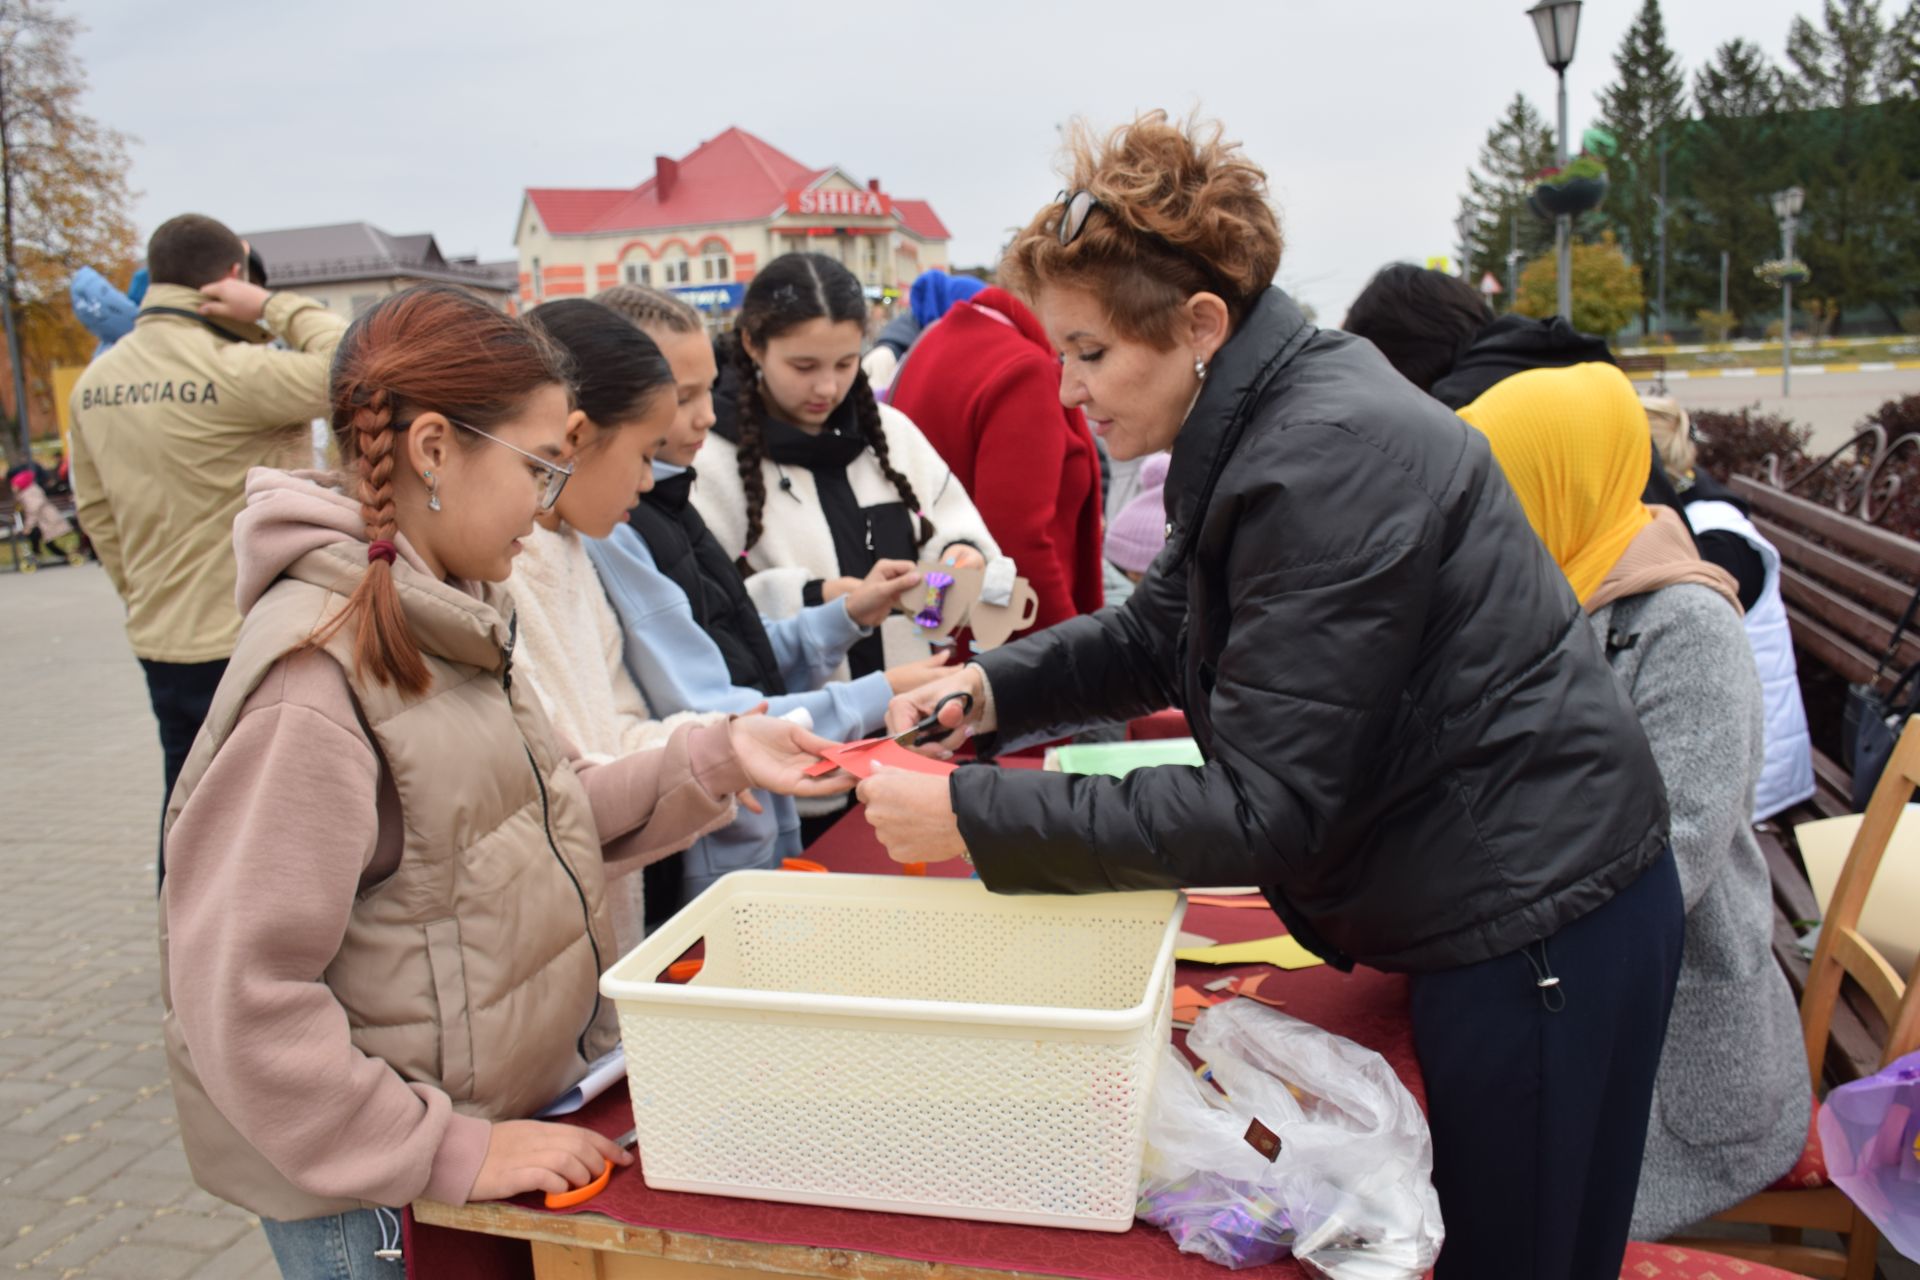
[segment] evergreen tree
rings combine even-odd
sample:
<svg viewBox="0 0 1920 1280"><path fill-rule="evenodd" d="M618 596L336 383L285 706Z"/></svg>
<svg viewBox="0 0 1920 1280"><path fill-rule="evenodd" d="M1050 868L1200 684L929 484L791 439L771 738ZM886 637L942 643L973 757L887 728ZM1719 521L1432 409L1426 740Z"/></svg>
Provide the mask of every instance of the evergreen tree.
<svg viewBox="0 0 1920 1280"><path fill-rule="evenodd" d="M1901 153L1896 115L1879 107L1886 78L1889 40L1877 0L1824 0L1820 26L1797 17L1788 36L1785 99L1798 113L1792 121L1793 176L1808 192L1795 252L1812 268L1813 280L1805 295L1836 301L1842 317L1872 310L1891 322L1902 294L1901 273L1893 268L1908 255L1903 229L1911 223L1912 196L1901 170L1910 163Z"/></svg>
<svg viewBox="0 0 1920 1280"><path fill-rule="evenodd" d="M1659 0L1645 0L1614 56L1618 79L1600 93L1601 122L1619 142L1618 156L1609 166L1610 191L1604 211L1629 260L1640 266L1649 285L1656 277L1661 151L1674 145L1677 124L1686 117L1686 88L1678 60L1667 44ZM1650 327L1650 307L1642 311L1642 327Z"/></svg>
<svg viewBox="0 0 1920 1280"><path fill-rule="evenodd" d="M1881 75L1881 95L1884 100L1920 100L1920 0L1910 0L1907 8L1889 27L1886 45L1886 53Z"/></svg>
<svg viewBox="0 0 1920 1280"><path fill-rule="evenodd" d="M1468 278L1477 281L1490 271L1506 286L1508 278L1507 257L1510 249L1517 249L1524 263L1553 244L1553 224L1532 214L1526 202L1540 172L1555 164L1554 133L1538 110L1521 94L1516 94L1501 119L1489 132L1481 148L1477 167L1469 172L1463 207L1475 213L1479 226L1472 249Z"/></svg>
<svg viewBox="0 0 1920 1280"><path fill-rule="evenodd" d="M1782 77L1760 48L1739 38L1720 46L1711 62L1693 76L1693 98L1697 119L1685 128L1672 165L1677 195L1671 229L1673 256L1670 272L1671 313L1683 315L1699 310L1718 310L1723 251L1727 256L1728 307L1748 327L1760 332L1778 294L1753 276L1753 268L1779 254L1779 234L1769 207L1770 193L1790 183L1780 110Z"/></svg>

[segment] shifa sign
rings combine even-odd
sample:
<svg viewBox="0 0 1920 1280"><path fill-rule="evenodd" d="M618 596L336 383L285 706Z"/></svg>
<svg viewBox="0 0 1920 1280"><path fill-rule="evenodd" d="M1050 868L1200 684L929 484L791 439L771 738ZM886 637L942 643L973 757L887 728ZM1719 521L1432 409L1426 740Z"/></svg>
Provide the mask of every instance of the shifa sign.
<svg viewBox="0 0 1920 1280"><path fill-rule="evenodd" d="M889 196L875 191L819 188L793 190L786 195L786 208L791 215L825 215L887 217L892 211L892 202Z"/></svg>

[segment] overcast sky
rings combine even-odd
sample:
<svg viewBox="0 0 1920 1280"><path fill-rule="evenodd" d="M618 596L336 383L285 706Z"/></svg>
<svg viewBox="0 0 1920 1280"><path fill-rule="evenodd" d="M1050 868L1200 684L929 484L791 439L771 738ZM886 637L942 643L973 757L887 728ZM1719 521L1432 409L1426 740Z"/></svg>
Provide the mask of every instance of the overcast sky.
<svg viewBox="0 0 1920 1280"><path fill-rule="evenodd" d="M929 199L952 230L955 264L989 263L1008 234L1058 191L1056 125L1077 114L1106 125L1156 105L1218 116L1269 174L1288 239L1280 280L1334 323L1377 265L1450 252L1457 199L1483 136L1518 89L1552 119L1554 87L1521 0L1104 0L890 0L874 3L465 0L461 3L349 0L290 6L225 1L67 0L88 28L77 45L92 82L87 100L96 117L133 135L131 179L141 235L174 212L205 211L244 231L365 219L393 233L432 231L445 252L511 258L513 221L525 186L633 186L650 175L655 154L679 156L732 124L748 129L808 165L838 164L898 196ZM1669 39L1690 71L1735 35L1752 39L1778 59L1792 15L1815 0L1667 0ZM1592 122L1613 54L1640 0L1587 0L1569 88L1573 135Z"/></svg>

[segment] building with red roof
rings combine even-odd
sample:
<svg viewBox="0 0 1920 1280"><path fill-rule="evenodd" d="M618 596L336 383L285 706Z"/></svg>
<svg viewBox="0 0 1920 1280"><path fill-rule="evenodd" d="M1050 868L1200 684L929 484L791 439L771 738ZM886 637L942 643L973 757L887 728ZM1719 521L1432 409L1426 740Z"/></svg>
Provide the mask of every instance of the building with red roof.
<svg viewBox="0 0 1920 1280"><path fill-rule="evenodd" d="M520 259L519 296L525 305L565 296L589 296L623 281L676 292L706 312L719 314L734 310L758 266L780 254L801 250L834 255L859 277L874 299L899 295L922 270L947 267L948 230L927 201L892 198L875 178L862 183L837 166L817 168L803 164L742 129L730 128L677 160L658 156L653 176L632 189L528 188L524 195L515 237Z"/></svg>

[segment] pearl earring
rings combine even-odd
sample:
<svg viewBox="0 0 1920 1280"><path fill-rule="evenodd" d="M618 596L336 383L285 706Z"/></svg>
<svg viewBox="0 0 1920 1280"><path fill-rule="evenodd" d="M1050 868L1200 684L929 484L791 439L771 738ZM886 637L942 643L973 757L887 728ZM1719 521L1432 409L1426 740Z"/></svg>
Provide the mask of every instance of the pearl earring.
<svg viewBox="0 0 1920 1280"><path fill-rule="evenodd" d="M1207 366L1204 360L1196 357L1194 364L1194 370L1197 380L1204 382L1207 371Z"/></svg>
<svg viewBox="0 0 1920 1280"><path fill-rule="evenodd" d="M423 478L429 487L428 509L433 512L438 512L443 508L437 492L437 480L430 470L423 473Z"/></svg>

